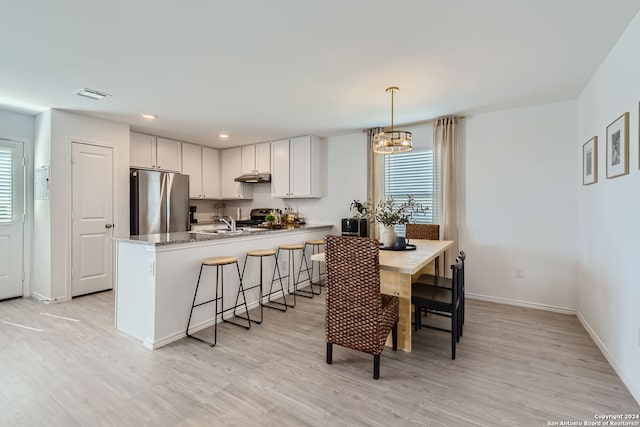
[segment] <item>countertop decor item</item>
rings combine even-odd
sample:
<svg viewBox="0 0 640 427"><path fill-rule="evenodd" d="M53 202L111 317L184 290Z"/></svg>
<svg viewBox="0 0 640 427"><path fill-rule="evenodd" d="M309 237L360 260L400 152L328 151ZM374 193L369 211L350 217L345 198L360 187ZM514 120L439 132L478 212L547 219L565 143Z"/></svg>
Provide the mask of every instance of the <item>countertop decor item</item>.
<svg viewBox="0 0 640 427"><path fill-rule="evenodd" d="M402 202L397 202L391 197L383 199L374 207L368 202L363 203L355 199L351 205L352 210L356 210L362 213L366 218L374 220L382 225L385 229L381 232L380 239L386 248L393 247L397 238L397 234L394 229L394 225L403 225L409 223L414 215L418 213L423 213L428 209L414 199L412 195L407 195L407 199Z"/></svg>
<svg viewBox="0 0 640 427"><path fill-rule="evenodd" d="M375 208L371 210L371 214L374 219L385 226L402 224L403 225L409 223L413 215L417 213L423 212L428 208L425 208L410 195L407 195L407 200L397 204L393 197L382 199Z"/></svg>
<svg viewBox="0 0 640 427"><path fill-rule="evenodd" d="M403 248L390 247L386 247L381 243L379 247L380 250L400 251L402 251L416 250L416 245L412 244L408 244Z"/></svg>
<svg viewBox="0 0 640 427"><path fill-rule="evenodd" d="M359 220L360 219L368 217L370 212L369 205L367 202L363 203L356 199L352 202L350 206L352 213L352 217Z"/></svg>

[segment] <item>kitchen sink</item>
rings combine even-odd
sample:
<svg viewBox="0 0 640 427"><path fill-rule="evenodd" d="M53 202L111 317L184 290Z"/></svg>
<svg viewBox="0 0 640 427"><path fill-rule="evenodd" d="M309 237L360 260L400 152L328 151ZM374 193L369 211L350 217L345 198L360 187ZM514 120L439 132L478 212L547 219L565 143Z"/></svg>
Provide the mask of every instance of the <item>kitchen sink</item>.
<svg viewBox="0 0 640 427"><path fill-rule="evenodd" d="M203 234L209 234L213 235L217 234L221 234L236 235L246 233L250 233L256 231L260 231L260 228L241 228L234 231L227 230L223 229L207 229L195 231L192 231L192 233Z"/></svg>

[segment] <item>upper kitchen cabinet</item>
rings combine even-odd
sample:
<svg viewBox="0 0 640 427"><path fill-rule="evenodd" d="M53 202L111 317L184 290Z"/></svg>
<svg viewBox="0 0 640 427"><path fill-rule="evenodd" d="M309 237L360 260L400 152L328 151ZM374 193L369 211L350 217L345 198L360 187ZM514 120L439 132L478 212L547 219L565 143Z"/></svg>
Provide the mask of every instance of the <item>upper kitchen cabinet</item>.
<svg viewBox="0 0 640 427"><path fill-rule="evenodd" d="M183 165L182 169L184 174L189 175L189 199L198 199L202 198L203 191L202 190L202 147L197 145L189 144L186 143L182 145L182 151Z"/></svg>
<svg viewBox="0 0 640 427"><path fill-rule="evenodd" d="M181 142L139 133L130 132L130 166L134 168L155 169L176 172L181 172L182 158Z"/></svg>
<svg viewBox="0 0 640 427"><path fill-rule="evenodd" d="M322 147L320 138L312 136L305 136L286 140L276 141L271 144L272 160L272 198L317 198L322 197Z"/></svg>
<svg viewBox="0 0 640 427"><path fill-rule="evenodd" d="M218 199L221 197L220 162L220 152L219 150L207 147L202 147L202 184L203 198L210 199Z"/></svg>
<svg viewBox="0 0 640 427"><path fill-rule="evenodd" d="M207 147L184 143L182 146L182 157L183 161L182 166L183 173L189 175L189 195L190 199L216 199L220 198L220 179L219 156L219 150Z"/></svg>
<svg viewBox="0 0 640 427"><path fill-rule="evenodd" d="M252 174L269 173L271 160L270 153L270 143L260 143L262 144L251 145L242 147L242 152L241 156L242 162L242 175Z"/></svg>
<svg viewBox="0 0 640 427"><path fill-rule="evenodd" d="M221 195L221 199L252 199L253 195L251 184L244 184L241 182L236 182L235 178L239 177L242 173L242 147L237 147L228 149L221 150L220 159L221 171L220 175Z"/></svg>

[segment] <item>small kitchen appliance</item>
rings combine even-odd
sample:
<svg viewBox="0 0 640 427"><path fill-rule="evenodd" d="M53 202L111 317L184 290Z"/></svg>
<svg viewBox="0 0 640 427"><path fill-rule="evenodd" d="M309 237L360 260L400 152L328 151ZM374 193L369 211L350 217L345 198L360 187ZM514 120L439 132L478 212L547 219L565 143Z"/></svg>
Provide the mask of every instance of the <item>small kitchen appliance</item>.
<svg viewBox="0 0 640 427"><path fill-rule="evenodd" d="M199 221L195 218L196 206L190 206L189 209L189 220L190 224L194 224L198 222Z"/></svg>
<svg viewBox="0 0 640 427"><path fill-rule="evenodd" d="M368 237L367 219L343 218L341 221L341 235L345 236Z"/></svg>

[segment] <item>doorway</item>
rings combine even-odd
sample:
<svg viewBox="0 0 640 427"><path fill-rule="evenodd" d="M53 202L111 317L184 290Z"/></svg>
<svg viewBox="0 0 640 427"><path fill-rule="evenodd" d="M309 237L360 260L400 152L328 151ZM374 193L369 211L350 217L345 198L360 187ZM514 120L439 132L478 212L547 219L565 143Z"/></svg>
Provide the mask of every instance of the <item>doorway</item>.
<svg viewBox="0 0 640 427"><path fill-rule="evenodd" d="M113 148L73 142L72 147L72 247L71 296L74 297L113 288L113 193Z"/></svg>
<svg viewBox="0 0 640 427"><path fill-rule="evenodd" d="M24 265L23 261L25 210L24 182L25 178L25 164L23 154L24 147L22 142L0 138L0 300L15 297L23 296Z"/></svg>

